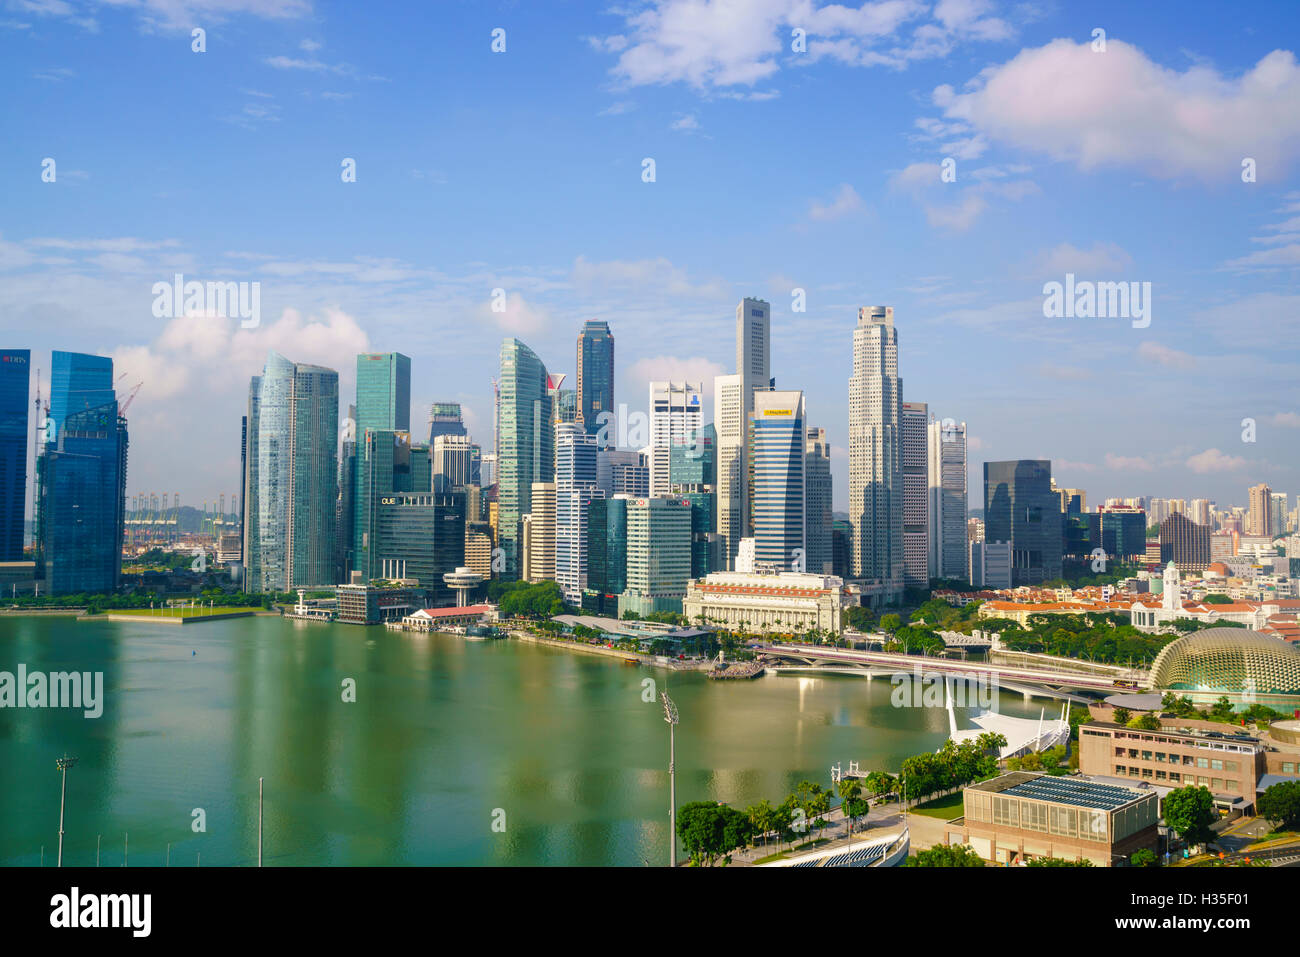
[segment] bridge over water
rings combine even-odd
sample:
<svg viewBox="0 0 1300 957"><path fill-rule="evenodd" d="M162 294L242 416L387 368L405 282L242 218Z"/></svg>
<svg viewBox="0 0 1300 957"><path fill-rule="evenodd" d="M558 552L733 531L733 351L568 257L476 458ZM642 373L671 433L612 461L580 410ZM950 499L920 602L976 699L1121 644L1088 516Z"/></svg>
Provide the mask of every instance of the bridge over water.
<svg viewBox="0 0 1300 957"><path fill-rule="evenodd" d="M944 658L912 656L890 652L853 650L809 645L766 645L759 648L763 654L812 669L842 673L893 674L917 670L961 677L975 677L1059 689L1072 689L1114 693L1118 690L1114 678L1064 669L963 661ZM1134 673L1139 675L1138 684L1145 687L1148 675L1135 669Z"/></svg>

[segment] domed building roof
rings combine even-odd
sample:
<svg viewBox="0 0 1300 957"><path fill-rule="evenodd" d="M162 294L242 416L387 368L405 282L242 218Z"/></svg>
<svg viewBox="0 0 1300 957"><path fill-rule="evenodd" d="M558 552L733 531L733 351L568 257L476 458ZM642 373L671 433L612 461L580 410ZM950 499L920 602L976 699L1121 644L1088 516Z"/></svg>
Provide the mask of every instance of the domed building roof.
<svg viewBox="0 0 1300 957"><path fill-rule="evenodd" d="M1150 674L1151 688L1218 693L1240 693L1247 690L1260 694L1300 694L1300 649L1281 639L1247 629L1221 627L1206 629L1178 639L1165 646L1157 655Z"/></svg>

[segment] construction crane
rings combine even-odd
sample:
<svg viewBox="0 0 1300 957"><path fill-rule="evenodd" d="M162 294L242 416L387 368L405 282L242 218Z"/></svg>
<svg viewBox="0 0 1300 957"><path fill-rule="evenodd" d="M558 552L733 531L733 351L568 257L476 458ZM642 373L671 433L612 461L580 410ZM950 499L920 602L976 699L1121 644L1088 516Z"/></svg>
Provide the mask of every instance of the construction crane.
<svg viewBox="0 0 1300 957"><path fill-rule="evenodd" d="M119 415L125 416L127 410L145 382L141 381L134 386L126 400L119 405Z"/></svg>

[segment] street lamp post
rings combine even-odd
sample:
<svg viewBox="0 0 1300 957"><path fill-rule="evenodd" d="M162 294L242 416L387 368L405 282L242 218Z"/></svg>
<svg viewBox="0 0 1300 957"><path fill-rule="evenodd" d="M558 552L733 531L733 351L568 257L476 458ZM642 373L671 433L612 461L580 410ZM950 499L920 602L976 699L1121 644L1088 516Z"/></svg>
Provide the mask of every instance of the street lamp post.
<svg viewBox="0 0 1300 957"><path fill-rule="evenodd" d="M57 866L61 867L62 852L64 831L64 814L66 791L66 771L77 763L77 758L65 756L56 760L56 768L61 771L62 776L60 810L59 842L58 849Z"/></svg>
<svg viewBox="0 0 1300 957"><path fill-rule="evenodd" d="M678 711L667 692L660 692L664 708L665 721L670 725L670 761L669 766L670 792L670 867L676 867L675 800L675 728L679 721Z"/></svg>

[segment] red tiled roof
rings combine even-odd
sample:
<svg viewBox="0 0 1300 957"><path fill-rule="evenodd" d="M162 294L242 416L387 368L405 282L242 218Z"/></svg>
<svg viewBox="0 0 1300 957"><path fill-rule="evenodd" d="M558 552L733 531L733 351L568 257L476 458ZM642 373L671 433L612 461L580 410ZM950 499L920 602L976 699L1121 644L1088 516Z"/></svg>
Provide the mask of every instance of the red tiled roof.
<svg viewBox="0 0 1300 957"><path fill-rule="evenodd" d="M487 613L491 606L486 604L481 604L472 606L456 607L446 607L422 609L423 613L435 618L456 617L468 615L481 615Z"/></svg>

